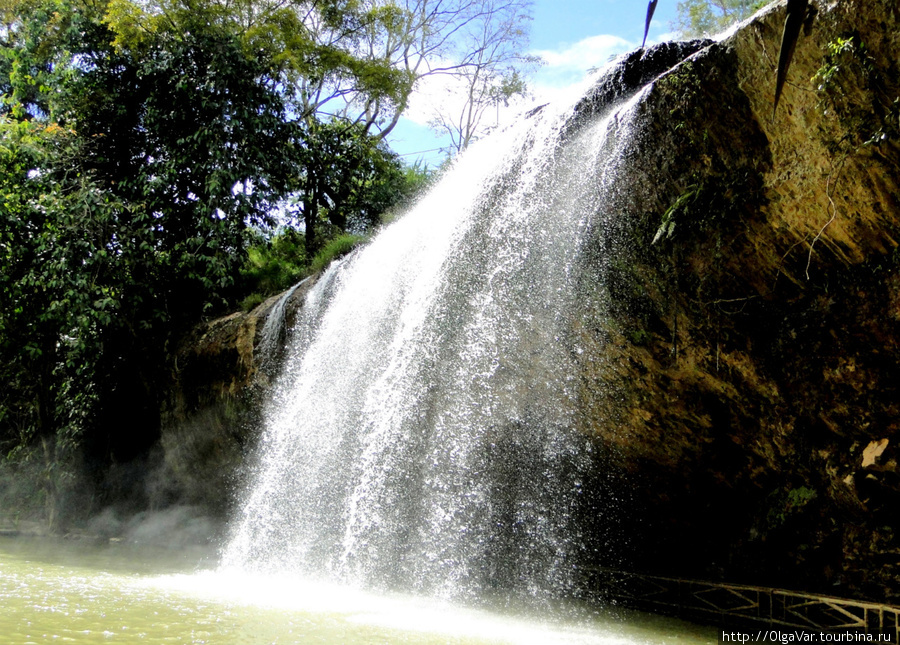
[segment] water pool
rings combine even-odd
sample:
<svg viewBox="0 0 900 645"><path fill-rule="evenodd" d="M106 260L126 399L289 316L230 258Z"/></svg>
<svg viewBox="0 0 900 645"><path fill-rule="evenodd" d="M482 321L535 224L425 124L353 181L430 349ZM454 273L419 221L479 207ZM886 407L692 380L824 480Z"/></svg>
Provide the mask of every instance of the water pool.
<svg viewBox="0 0 900 645"><path fill-rule="evenodd" d="M246 645L311 643L458 644L504 643L523 644L576 643L631 644L644 643L715 644L716 630L645 614L592 608L570 604L537 608L502 603L498 608L464 607L429 598L376 594L357 589L275 576L260 576L217 570L213 551L201 549L167 549L136 545L2 537L0 545L0 645L24 645L30 643L122 644L151 643Z"/></svg>

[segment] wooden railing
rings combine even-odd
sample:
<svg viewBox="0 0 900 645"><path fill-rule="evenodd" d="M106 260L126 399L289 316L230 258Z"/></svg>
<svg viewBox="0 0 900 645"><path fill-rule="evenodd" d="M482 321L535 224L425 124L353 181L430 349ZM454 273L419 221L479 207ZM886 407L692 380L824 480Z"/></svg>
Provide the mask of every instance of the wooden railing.
<svg viewBox="0 0 900 645"><path fill-rule="evenodd" d="M716 623L725 627L774 626L817 632L845 632L853 634L884 634L896 645L900 636L900 607L770 588L676 579L597 568L585 570L585 587L602 599L626 606Z"/></svg>

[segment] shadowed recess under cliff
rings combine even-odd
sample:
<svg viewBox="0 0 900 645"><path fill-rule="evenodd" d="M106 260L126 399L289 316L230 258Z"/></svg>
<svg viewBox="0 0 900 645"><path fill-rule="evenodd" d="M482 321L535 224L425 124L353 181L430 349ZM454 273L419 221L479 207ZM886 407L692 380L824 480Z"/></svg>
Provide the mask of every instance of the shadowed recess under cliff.
<svg viewBox="0 0 900 645"><path fill-rule="evenodd" d="M267 413L256 469L223 558L224 566L263 571L291 571L311 577L460 598L476 597L493 588L511 589L531 595L557 594L573 587L575 566L586 547L581 523L583 480L592 458L589 440L575 431L578 344L573 329L583 244L603 225L594 218L609 191L617 191L617 168L627 148L640 93L620 81L639 52L606 72L591 92L539 109L513 127L474 146L416 207L364 248L330 269L309 293ZM681 46L646 53L663 71L700 46Z"/></svg>

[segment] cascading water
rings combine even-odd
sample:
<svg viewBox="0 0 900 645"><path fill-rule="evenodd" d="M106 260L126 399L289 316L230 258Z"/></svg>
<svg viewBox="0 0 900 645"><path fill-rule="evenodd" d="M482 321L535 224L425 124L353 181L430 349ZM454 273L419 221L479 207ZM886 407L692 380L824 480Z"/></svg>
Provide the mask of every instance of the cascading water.
<svg viewBox="0 0 900 645"><path fill-rule="evenodd" d="M255 349L256 359L267 374L272 374L277 372L285 340L285 328L287 304L295 293L310 278L306 278L281 295L269 310L260 334L260 339Z"/></svg>
<svg viewBox="0 0 900 645"><path fill-rule="evenodd" d="M460 598L476 596L495 588L519 590L528 594L557 593L573 585L573 566L582 542L575 516L583 472L590 460L589 442L575 432L577 347L572 332L581 252L605 194L613 188L617 165L629 139L636 97L587 119L572 120L577 98L538 110L515 126L471 148L427 196L362 250L331 268L310 292L269 409L255 476L223 557L224 566L260 571L291 571L304 576Z"/></svg>

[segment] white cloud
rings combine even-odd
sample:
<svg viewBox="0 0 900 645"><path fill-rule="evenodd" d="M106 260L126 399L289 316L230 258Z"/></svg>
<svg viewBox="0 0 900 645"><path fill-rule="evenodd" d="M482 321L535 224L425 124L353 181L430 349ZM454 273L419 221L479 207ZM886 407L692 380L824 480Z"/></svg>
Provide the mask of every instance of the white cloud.
<svg viewBox="0 0 900 645"><path fill-rule="evenodd" d="M631 43L617 36L604 34L589 37L561 49L553 50L538 50L533 53L539 56L545 61L548 69L564 71L585 70L591 67L597 67L606 63L609 57L627 50L632 47Z"/></svg>
<svg viewBox="0 0 900 645"><path fill-rule="evenodd" d="M673 31L669 31L671 32L666 32L659 35L654 39L648 38L647 44L649 45L664 42L674 41L679 40L681 36L679 32Z"/></svg>
<svg viewBox="0 0 900 645"><path fill-rule="evenodd" d="M417 83L408 108L403 116L420 125L427 125L434 116L439 107L454 114L461 110L464 104L464 88L460 80L449 75L435 75L421 78Z"/></svg>
<svg viewBox="0 0 900 645"><path fill-rule="evenodd" d="M455 119L464 113L468 88L466 80L449 75L425 76L417 82L415 91L411 97L409 106L403 116L416 124L426 126L433 120L438 112ZM519 100L514 100L512 106L489 109L482 118L481 125L489 127L503 122L509 113L517 113L522 109Z"/></svg>
<svg viewBox="0 0 900 645"><path fill-rule="evenodd" d="M555 88L567 87L580 82L592 68L600 68L606 65L610 59L633 48L634 44L617 36L602 34L583 39L573 44L567 44L557 49L549 50L537 50L532 53L540 57L546 64L535 73L534 86L536 94L541 97L545 96Z"/></svg>
<svg viewBox="0 0 900 645"><path fill-rule="evenodd" d="M547 101L555 90L577 84L586 77L590 69L603 67L615 56L634 48L635 44L616 36L604 34L586 38L573 44L565 44L558 48L533 51L533 55L540 57L545 62L534 75L531 86L536 100ZM440 106L446 111L457 113L464 106L464 92L458 81L449 76L438 75L420 79L404 117L420 125L426 125L433 117L436 107Z"/></svg>

